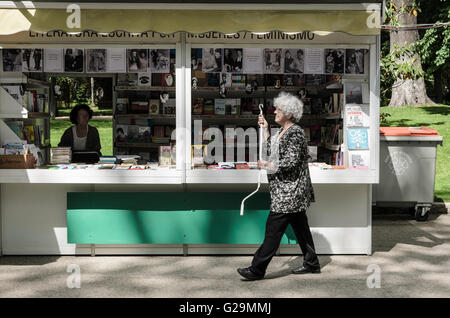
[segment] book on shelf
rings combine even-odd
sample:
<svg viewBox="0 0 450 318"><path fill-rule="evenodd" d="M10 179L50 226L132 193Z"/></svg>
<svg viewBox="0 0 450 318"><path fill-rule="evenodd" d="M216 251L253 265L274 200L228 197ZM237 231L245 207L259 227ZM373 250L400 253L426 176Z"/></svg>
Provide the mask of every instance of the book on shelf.
<svg viewBox="0 0 450 318"><path fill-rule="evenodd" d="M309 155L308 162L316 162L318 157L318 146L308 146L308 151Z"/></svg>
<svg viewBox="0 0 450 318"><path fill-rule="evenodd" d="M3 155L24 155L28 153L28 148L26 144L16 143L6 143L3 147L3 151L0 153Z"/></svg>
<svg viewBox="0 0 450 318"><path fill-rule="evenodd" d="M116 111L115 109L116 114L127 114L129 105L129 99L127 98L117 98L116 101Z"/></svg>
<svg viewBox="0 0 450 318"><path fill-rule="evenodd" d="M153 136L160 137L164 137L165 135L165 126L163 125L154 125L153 128Z"/></svg>
<svg viewBox="0 0 450 318"><path fill-rule="evenodd" d="M146 126L138 126L138 136L139 142L150 142L152 141L151 128L152 127Z"/></svg>
<svg viewBox="0 0 450 318"><path fill-rule="evenodd" d="M225 99L217 98L214 101L214 114L217 115L225 115L226 113L225 105L226 101Z"/></svg>
<svg viewBox="0 0 450 318"><path fill-rule="evenodd" d="M165 144L170 142L170 137L164 137L152 136L152 142L155 143L161 144Z"/></svg>
<svg viewBox="0 0 450 318"><path fill-rule="evenodd" d="M241 99L239 98L234 98L236 99L231 99L231 109L230 114L233 115L240 115L241 101Z"/></svg>
<svg viewBox="0 0 450 318"><path fill-rule="evenodd" d="M203 155L207 150L207 145L192 145L191 148L191 165L195 167L197 167L201 165L204 165Z"/></svg>
<svg viewBox="0 0 450 318"><path fill-rule="evenodd" d="M369 105L359 105L351 104L345 106L346 125L349 127L369 127L370 123L369 109Z"/></svg>
<svg viewBox="0 0 450 318"><path fill-rule="evenodd" d="M138 80L138 73L118 73L117 76L117 86L137 86Z"/></svg>
<svg viewBox="0 0 450 318"><path fill-rule="evenodd" d="M165 137L169 137L173 140L176 140L176 135L174 134L175 128L175 126L170 125L166 125L165 128L165 134L164 132Z"/></svg>
<svg viewBox="0 0 450 318"><path fill-rule="evenodd" d="M313 125L311 126L310 127L310 141L313 143L317 143L317 144L321 142L321 126L319 125Z"/></svg>
<svg viewBox="0 0 450 318"><path fill-rule="evenodd" d="M100 156L99 161L100 164L115 164L117 160L118 159L114 156Z"/></svg>
<svg viewBox="0 0 450 318"><path fill-rule="evenodd" d="M130 113L135 114L148 114L149 110L149 105L148 101L132 101L130 105Z"/></svg>
<svg viewBox="0 0 450 318"><path fill-rule="evenodd" d="M115 134L115 142L125 142L128 138L128 125L116 125Z"/></svg>
<svg viewBox="0 0 450 318"><path fill-rule="evenodd" d="M231 78L231 86L234 87L244 87L246 82L246 75L238 73L232 73Z"/></svg>
<svg viewBox="0 0 450 318"><path fill-rule="evenodd" d="M370 157L370 151L366 150L349 150L349 168L352 169L357 169L364 170L369 169Z"/></svg>
<svg viewBox="0 0 450 318"><path fill-rule="evenodd" d="M203 111L204 116L205 115L214 115L214 99L205 99Z"/></svg>
<svg viewBox="0 0 450 318"><path fill-rule="evenodd" d="M193 104L192 114L195 115L202 115L203 113L203 108L204 98L194 98L193 101L192 106Z"/></svg>
<svg viewBox="0 0 450 318"><path fill-rule="evenodd" d="M368 130L367 128L347 128L347 137L348 149L350 150L369 149Z"/></svg>
<svg viewBox="0 0 450 318"><path fill-rule="evenodd" d="M169 98L163 105L163 113L165 114L169 114L174 115L176 112L176 100L173 98Z"/></svg>
<svg viewBox="0 0 450 318"><path fill-rule="evenodd" d="M304 127L303 129L305 133L305 137L308 143L309 141L310 143L311 138L310 133L310 127Z"/></svg>
<svg viewBox="0 0 450 318"><path fill-rule="evenodd" d="M71 163L72 153L71 147L52 147L50 150L50 155L51 163L54 164L60 164Z"/></svg>
<svg viewBox="0 0 450 318"><path fill-rule="evenodd" d="M171 151L171 146L160 146L159 149L159 165L165 166L166 165L170 165L172 164Z"/></svg>
<svg viewBox="0 0 450 318"><path fill-rule="evenodd" d="M152 78L151 73L147 72L141 72L139 73L138 74L138 80L137 85L141 87L149 87L152 85L151 78Z"/></svg>
<svg viewBox="0 0 450 318"><path fill-rule="evenodd" d="M160 110L160 99L150 99L149 102L149 114L154 115L159 114Z"/></svg>

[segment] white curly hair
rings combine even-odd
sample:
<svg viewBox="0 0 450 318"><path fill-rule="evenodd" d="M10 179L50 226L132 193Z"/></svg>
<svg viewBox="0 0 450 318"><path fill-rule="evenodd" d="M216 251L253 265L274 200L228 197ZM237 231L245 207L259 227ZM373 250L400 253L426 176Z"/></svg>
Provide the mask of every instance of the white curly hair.
<svg viewBox="0 0 450 318"><path fill-rule="evenodd" d="M292 114L292 119L297 122L301 119L303 112L303 102L297 97L289 93L284 92L280 92L278 96L274 98L274 106L286 115Z"/></svg>

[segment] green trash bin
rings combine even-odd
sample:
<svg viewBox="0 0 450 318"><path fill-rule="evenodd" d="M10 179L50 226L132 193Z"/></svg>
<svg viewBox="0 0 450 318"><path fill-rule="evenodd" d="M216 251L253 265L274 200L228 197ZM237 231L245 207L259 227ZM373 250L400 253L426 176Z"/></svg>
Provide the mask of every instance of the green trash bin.
<svg viewBox="0 0 450 318"><path fill-rule="evenodd" d="M376 206L393 207L409 207L414 214L416 220L420 221L424 221L428 219L428 214L434 199L434 191L436 164L437 145L443 145L443 137L438 135L437 131L426 127L380 127L380 173L379 184L373 185L373 200Z"/></svg>

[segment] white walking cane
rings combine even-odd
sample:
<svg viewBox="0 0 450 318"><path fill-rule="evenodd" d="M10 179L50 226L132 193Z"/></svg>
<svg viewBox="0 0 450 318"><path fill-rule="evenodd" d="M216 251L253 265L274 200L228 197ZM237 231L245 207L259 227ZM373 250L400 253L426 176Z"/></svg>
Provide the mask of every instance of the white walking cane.
<svg viewBox="0 0 450 318"><path fill-rule="evenodd" d="M258 184L257 189L242 200L241 204L240 215L242 216L244 212L244 204L245 200L246 200L253 195L259 190L261 181L261 169L259 169L258 176ZM262 159L262 146L263 140L262 142L263 136L263 124L260 124L259 127L259 151L258 158L259 160ZM263 108L262 110L263 105L261 104L259 104L260 115L263 115Z"/></svg>

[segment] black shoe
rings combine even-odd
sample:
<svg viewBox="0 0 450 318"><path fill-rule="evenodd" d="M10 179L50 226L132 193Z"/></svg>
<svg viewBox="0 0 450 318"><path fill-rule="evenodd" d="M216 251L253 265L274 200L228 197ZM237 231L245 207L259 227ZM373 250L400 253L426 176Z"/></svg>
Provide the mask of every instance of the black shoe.
<svg viewBox="0 0 450 318"><path fill-rule="evenodd" d="M320 268L316 268L305 267L303 266L297 269L293 269L292 272L294 274L300 274L315 273L319 273L321 272Z"/></svg>
<svg viewBox="0 0 450 318"><path fill-rule="evenodd" d="M264 275L258 275L254 273L249 269L251 268L238 268L237 270L240 275L248 280L259 280L264 278Z"/></svg>

